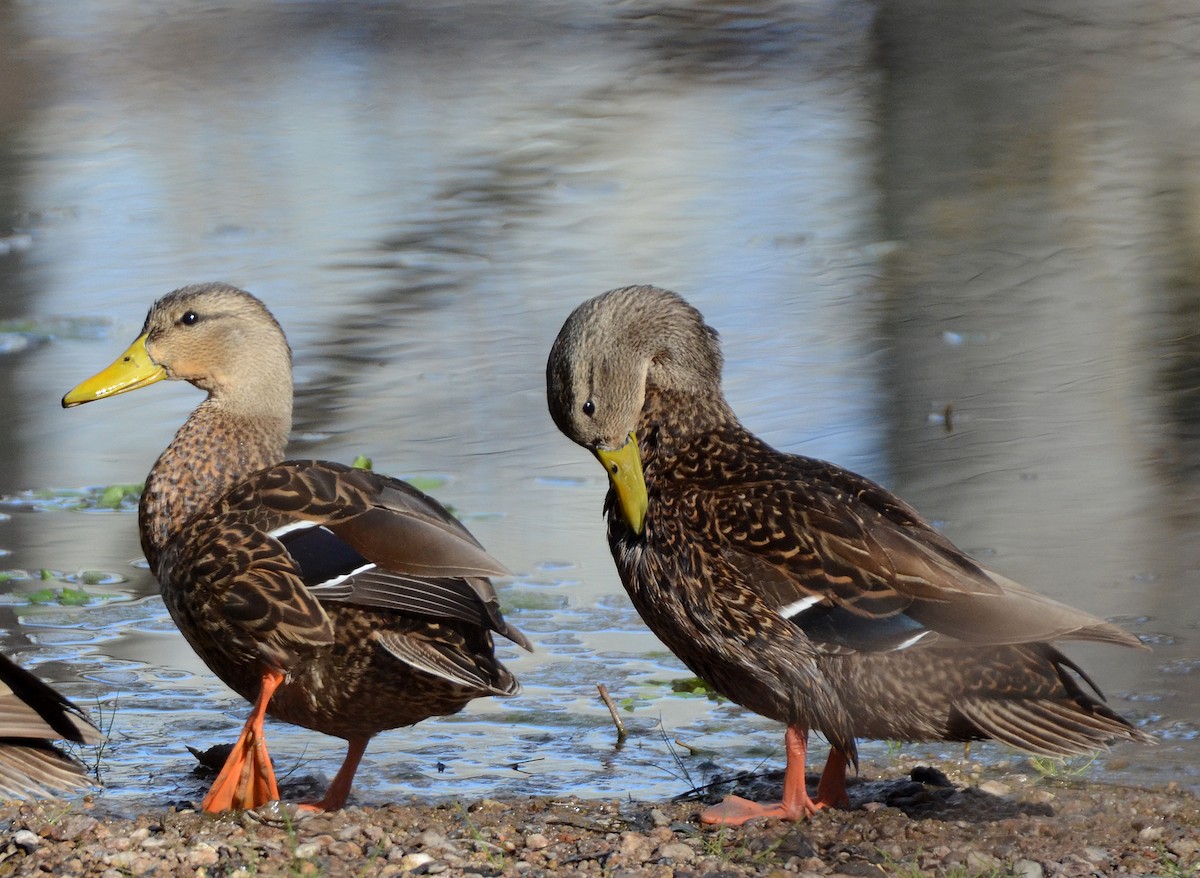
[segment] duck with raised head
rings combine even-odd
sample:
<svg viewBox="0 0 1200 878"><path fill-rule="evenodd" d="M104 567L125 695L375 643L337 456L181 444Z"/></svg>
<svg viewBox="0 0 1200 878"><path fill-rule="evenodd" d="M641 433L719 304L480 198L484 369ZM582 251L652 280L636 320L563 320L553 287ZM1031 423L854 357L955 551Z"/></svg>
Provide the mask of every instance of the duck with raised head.
<svg viewBox="0 0 1200 878"><path fill-rule="evenodd" d="M757 816L802 819L823 807L846 805L846 768L857 763L857 737L914 741L995 739L1029 752L1059 756L1095 751L1119 740L1150 743L1154 740L1109 708L1087 675L1052 644L1058 640L1090 640L1141 648L1139 639L1110 623L1045 597L979 565L921 518L914 508L879 485L830 463L773 449L742 426L722 393L719 336L679 294L651 285L615 289L583 303L568 317L551 349L547 366L548 407L555 423L567 437L594 453L610 475L605 505L610 546L622 582L644 621L663 643L716 692L757 713L786 724L787 765L782 802L764 804L733 797L701 813L707 823L738 824ZM832 746L813 800L804 784L808 731L820 731Z"/></svg>
<svg viewBox="0 0 1200 878"><path fill-rule="evenodd" d="M188 381L207 394L153 466L140 500L139 519L142 547L171 616L192 647L214 673L255 707L203 804L204 810L250 809L280 797L262 729L266 715L348 741L346 758L323 799L301 807L328 811L344 806L365 747L376 733L459 711L477 696L514 696L519 683L494 655L494 632L529 650L527 638L503 620L490 578L507 572L441 504L400 480L326 461L283 460L292 420L293 389L290 350L279 323L257 297L225 283L184 286L153 303L138 339L113 364L65 395L64 408L144 387L163 379Z"/></svg>
<svg viewBox="0 0 1200 878"><path fill-rule="evenodd" d="M83 711L45 682L0 653L0 797L21 799L47 797L84 788L90 782L84 766L61 751L51 741L62 740L83 744L98 744L104 737Z"/></svg>

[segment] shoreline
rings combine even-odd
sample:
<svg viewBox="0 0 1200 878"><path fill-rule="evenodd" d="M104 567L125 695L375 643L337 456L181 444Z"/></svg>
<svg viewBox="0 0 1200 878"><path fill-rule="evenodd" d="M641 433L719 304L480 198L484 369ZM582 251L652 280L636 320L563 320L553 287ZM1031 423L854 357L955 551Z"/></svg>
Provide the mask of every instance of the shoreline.
<svg viewBox="0 0 1200 878"><path fill-rule="evenodd" d="M970 786L953 784L937 769L919 768L908 778L850 782L851 808L825 811L802 823L757 820L738 828L700 826L698 802L641 802L549 797L455 803L366 805L300 818L278 803L255 811L212 817L190 809L148 810L131 817L102 814L102 803L90 799L0 804L0 876L229 876L347 876L374 875L519 876L582 875L734 878L738 876L946 876L952 878L1124 875L1200 876L1200 797L1190 790L1117 787L1094 782L1016 778ZM774 782L767 776L741 792L757 796Z"/></svg>

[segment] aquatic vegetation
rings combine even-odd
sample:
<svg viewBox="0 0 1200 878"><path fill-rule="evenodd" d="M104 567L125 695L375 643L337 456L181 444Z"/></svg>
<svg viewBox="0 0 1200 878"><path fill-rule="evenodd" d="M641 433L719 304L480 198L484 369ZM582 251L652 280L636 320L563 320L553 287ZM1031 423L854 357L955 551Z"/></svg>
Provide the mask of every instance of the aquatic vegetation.
<svg viewBox="0 0 1200 878"><path fill-rule="evenodd" d="M61 488L47 488L31 489L0 497L0 506L43 512L60 510L94 512L120 511L125 512L136 512L144 484L118 484L71 489Z"/></svg>
<svg viewBox="0 0 1200 878"><path fill-rule="evenodd" d="M132 500L135 505L140 499L144 484L115 484L104 488L95 504L97 508L112 509L119 509L126 499Z"/></svg>
<svg viewBox="0 0 1200 878"><path fill-rule="evenodd" d="M64 588L60 589L46 588L25 595L30 604L44 604L57 603L63 606L82 606L90 603L94 596L82 589Z"/></svg>
<svg viewBox="0 0 1200 878"><path fill-rule="evenodd" d="M564 595L528 589L509 589L502 596L502 612L507 613L514 610L537 611L549 611L562 610L567 606L568 600Z"/></svg>
<svg viewBox="0 0 1200 878"><path fill-rule="evenodd" d="M1090 754L1067 758L1033 755L1029 757L1028 762L1042 780L1060 780L1070 778L1079 778L1090 772L1100 754L1099 751Z"/></svg>
<svg viewBox="0 0 1200 878"><path fill-rule="evenodd" d="M696 677L685 677L668 680L654 679L642 681L639 685L639 691L616 699L616 703L626 712L634 712L637 708L651 705L660 699L673 697L686 698L703 698L715 702L727 701L703 681Z"/></svg>
<svg viewBox="0 0 1200 878"><path fill-rule="evenodd" d="M46 568L34 572L18 569L0 570L0 583L42 582L47 584L37 590L11 592L0 597L4 603L16 605L56 605L66 607L86 606L95 601L111 601L116 595L100 592L89 591L85 586L107 586L126 582L127 578L117 573L99 570L83 570L76 573L66 574Z"/></svg>

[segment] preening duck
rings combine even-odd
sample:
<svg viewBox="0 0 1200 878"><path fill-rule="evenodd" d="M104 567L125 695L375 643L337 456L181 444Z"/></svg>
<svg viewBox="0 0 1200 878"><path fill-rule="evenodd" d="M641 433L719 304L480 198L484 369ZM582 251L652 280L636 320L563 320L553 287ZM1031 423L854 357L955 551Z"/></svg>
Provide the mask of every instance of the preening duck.
<svg viewBox="0 0 1200 878"><path fill-rule="evenodd" d="M716 332L684 298L662 288L640 286L615 289L581 304L566 320L548 356L547 383L549 411L562 433L597 456L611 478L605 505L609 543L621 579L642 619L672 652L720 694L757 713L786 724L787 767L783 802L764 805L733 797L701 814L705 822L735 824L760 815L797 819L846 802L845 769L857 763L856 738L962 741L993 738L1029 752L1059 756L1093 751L1120 740L1150 743L1153 739L1110 709L1084 672L1051 643L1060 640L1092 640L1140 648L1137 638L1110 623L1045 597L979 565L921 518L914 508L879 485L831 463L774 450L744 428L725 399L721 384L722 357ZM805 787L808 731L821 731L832 747L814 800Z"/></svg>

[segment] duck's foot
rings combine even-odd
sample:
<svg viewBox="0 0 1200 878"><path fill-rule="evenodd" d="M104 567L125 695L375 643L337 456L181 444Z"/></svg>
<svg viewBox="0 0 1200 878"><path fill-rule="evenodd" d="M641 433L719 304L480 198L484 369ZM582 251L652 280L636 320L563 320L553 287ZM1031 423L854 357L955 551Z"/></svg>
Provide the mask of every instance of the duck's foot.
<svg viewBox="0 0 1200 878"><path fill-rule="evenodd" d="M349 740L347 754L340 769L321 801L303 803L298 806L301 811L315 813L338 810L345 806L357 769L369 741L369 737L358 737Z"/></svg>
<svg viewBox="0 0 1200 878"><path fill-rule="evenodd" d="M278 789L271 762L264 742L259 735L243 733L203 801L202 808L207 813L218 813L223 811L253 809L279 798Z"/></svg>
<svg viewBox="0 0 1200 878"><path fill-rule="evenodd" d="M817 807L831 807L846 808L849 804L849 799L846 787L846 772L849 762L845 754L835 748L830 750L827 761L819 782L818 791Z"/></svg>
<svg viewBox="0 0 1200 878"><path fill-rule="evenodd" d="M796 821L808 818L827 805L823 803L814 802L806 796L802 801L794 804L782 802L770 803L757 803L731 794L718 804L705 809L700 816L700 822L710 825L727 825L736 826L757 818L766 818Z"/></svg>
<svg viewBox="0 0 1200 878"><path fill-rule="evenodd" d="M812 816L819 810L829 807L845 806L848 802L845 784L845 773L848 763L848 757L837 748L832 749L818 786L818 799L814 801L808 794L805 775L807 748L807 730L799 726L789 726L785 738L787 757L783 801L778 803L758 803L736 796L728 796L719 804L706 809L700 815L701 823L713 825L740 825L751 819L764 818L798 821Z"/></svg>
<svg viewBox="0 0 1200 878"><path fill-rule="evenodd" d="M210 814L224 811L253 809L279 798L278 787L264 738L263 723L267 706L273 693L284 678L283 674L275 671L264 672L259 696L251 715L218 776L202 803L202 809Z"/></svg>

